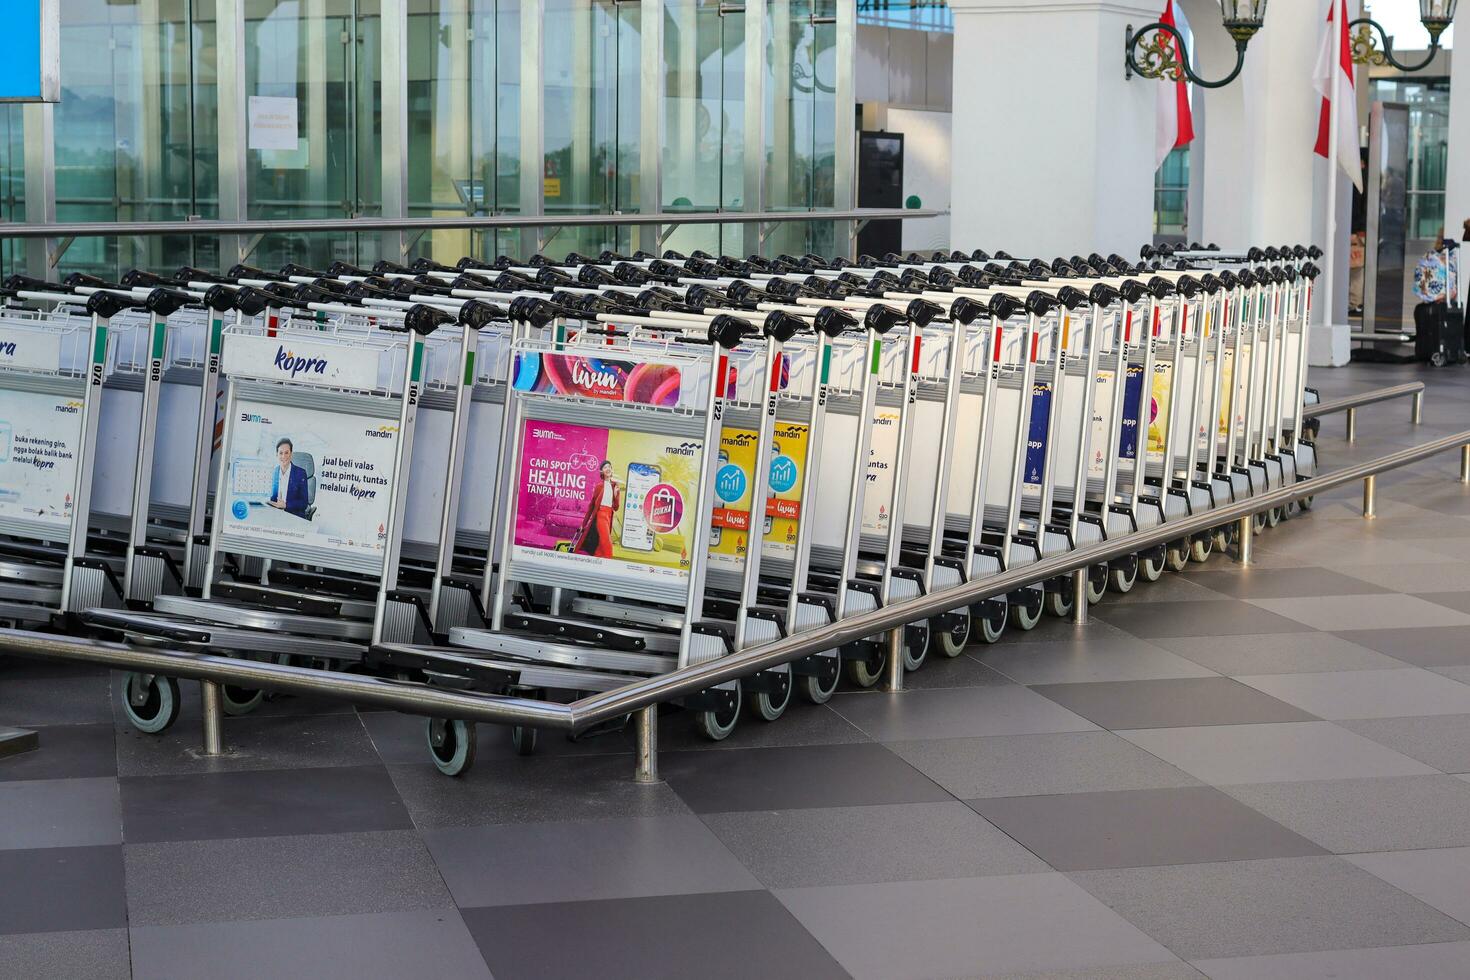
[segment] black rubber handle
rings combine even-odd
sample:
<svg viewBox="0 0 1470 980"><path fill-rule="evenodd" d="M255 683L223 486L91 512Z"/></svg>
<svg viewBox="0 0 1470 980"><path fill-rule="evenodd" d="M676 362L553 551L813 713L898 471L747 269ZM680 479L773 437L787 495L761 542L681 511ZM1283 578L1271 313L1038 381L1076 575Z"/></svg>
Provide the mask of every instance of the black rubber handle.
<svg viewBox="0 0 1470 980"><path fill-rule="evenodd" d="M881 335L885 334L906 321L904 313L891 307L879 304L868 308L864 316L864 326L868 329Z"/></svg>
<svg viewBox="0 0 1470 980"><path fill-rule="evenodd" d="M764 335L782 343L790 339L806 327L805 321L798 317L789 313L777 310L769 312L766 316L764 323Z"/></svg>
<svg viewBox="0 0 1470 980"><path fill-rule="evenodd" d="M442 308L416 304L406 312L403 322L405 328L420 336L427 337L442 325L458 322L458 315Z"/></svg>
<svg viewBox="0 0 1470 980"><path fill-rule="evenodd" d="M146 304L145 300L110 292L97 292L88 297L86 304L86 308L89 313L104 319L111 318L123 310L143 308Z"/></svg>
<svg viewBox="0 0 1470 980"><path fill-rule="evenodd" d="M968 326L988 312L985 304L966 296L962 296L955 299L950 307L949 316L952 321Z"/></svg>
<svg viewBox="0 0 1470 980"><path fill-rule="evenodd" d="M167 317L184 307L195 303L194 298L184 293L162 287L151 290L145 302L148 310L158 316Z"/></svg>
<svg viewBox="0 0 1470 980"><path fill-rule="evenodd" d="M920 298L916 298L908 303L905 311L909 319L922 327L944 316L945 312L944 308L933 302Z"/></svg>
<svg viewBox="0 0 1470 980"><path fill-rule="evenodd" d="M990 314L996 319L1003 321L1011 319L1024 312L1026 308L1022 302L1012 295L1005 293L997 293L990 298L989 305Z"/></svg>
<svg viewBox="0 0 1470 980"><path fill-rule="evenodd" d="M854 329L859 321L847 311L834 307L821 307L818 311L814 320L814 328L830 337L836 337L847 330Z"/></svg>

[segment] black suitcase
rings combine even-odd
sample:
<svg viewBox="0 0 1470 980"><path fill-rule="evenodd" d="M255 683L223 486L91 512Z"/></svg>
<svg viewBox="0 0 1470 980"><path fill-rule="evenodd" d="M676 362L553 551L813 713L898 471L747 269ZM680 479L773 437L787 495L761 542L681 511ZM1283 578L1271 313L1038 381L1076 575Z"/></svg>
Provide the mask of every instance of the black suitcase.
<svg viewBox="0 0 1470 980"><path fill-rule="evenodd" d="M1464 306L1459 300L1457 282L1447 281L1445 302L1417 304L1414 311L1415 327L1415 354L1417 360L1426 361L1436 367L1451 364L1463 364L1467 360L1465 339ZM1447 242L1445 250L1440 253L1447 280L1452 280L1453 272L1459 270L1450 264L1450 250L1456 245Z"/></svg>

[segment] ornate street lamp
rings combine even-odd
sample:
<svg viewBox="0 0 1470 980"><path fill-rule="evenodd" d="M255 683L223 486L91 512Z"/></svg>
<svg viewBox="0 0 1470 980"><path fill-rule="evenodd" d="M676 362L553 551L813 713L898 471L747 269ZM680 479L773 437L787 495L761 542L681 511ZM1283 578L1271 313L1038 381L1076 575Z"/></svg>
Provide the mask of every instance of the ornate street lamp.
<svg viewBox="0 0 1470 980"><path fill-rule="evenodd" d="M1357 64L1389 65L1405 73L1419 72L1431 63L1440 49L1440 36L1453 22L1458 0L1419 0L1421 20L1430 37L1431 42L1426 57L1414 66L1400 63L1393 55L1393 40L1377 21L1365 16L1349 22L1349 28L1358 28L1352 39L1352 59ZM1383 40L1380 52L1374 33Z"/></svg>
<svg viewBox="0 0 1470 980"><path fill-rule="evenodd" d="M1173 26L1159 22L1145 26L1136 33L1129 26L1125 40L1126 77L1130 78L1135 74L1151 79L1186 80L1205 88L1220 88L1234 80L1242 70L1247 44L1263 25L1268 0L1220 0L1225 28L1235 41L1237 60L1233 70L1223 79L1208 81L1197 76L1190 66L1190 59L1183 36ZM1141 55L1141 61L1135 57L1135 47Z"/></svg>

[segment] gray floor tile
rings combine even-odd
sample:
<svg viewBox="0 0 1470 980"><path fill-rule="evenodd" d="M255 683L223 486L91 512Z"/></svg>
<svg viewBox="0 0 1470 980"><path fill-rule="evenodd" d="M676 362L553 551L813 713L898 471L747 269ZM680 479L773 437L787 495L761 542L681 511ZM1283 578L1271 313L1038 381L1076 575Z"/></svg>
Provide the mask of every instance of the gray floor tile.
<svg viewBox="0 0 1470 980"><path fill-rule="evenodd" d="M1209 786L972 800L969 805L1059 871L1068 871L1303 856L1326 853L1320 847Z"/></svg>
<svg viewBox="0 0 1470 980"><path fill-rule="evenodd" d="M133 975L158 980L257 980L262 977L310 977L314 980L408 980L423 977L488 980L492 977L458 912L439 910L133 928L131 932Z"/></svg>
<svg viewBox="0 0 1470 980"><path fill-rule="evenodd" d="M1296 568L1238 568L1192 572L1192 577L1216 592L1242 599L1305 597L1369 594L1403 590L1385 588L1372 582L1320 567L1308 566Z"/></svg>
<svg viewBox="0 0 1470 980"><path fill-rule="evenodd" d="M880 744L858 744L769 748L710 753L665 753L661 760L661 772L670 785L696 813L744 810L768 810L950 801L950 795Z"/></svg>
<svg viewBox="0 0 1470 980"><path fill-rule="evenodd" d="M1470 772L1470 714L1339 721L1339 725L1407 756L1448 773Z"/></svg>
<svg viewBox="0 0 1470 980"><path fill-rule="evenodd" d="M1240 600L1232 599L1110 606L1105 602L1097 607L1095 617L1136 636L1148 639L1199 635L1229 636L1246 634L1302 632L1311 629L1297 621Z"/></svg>
<svg viewBox="0 0 1470 980"><path fill-rule="evenodd" d="M358 716L371 742L370 751L375 750L382 762L391 765L407 765L422 764L428 761L426 722L424 718L393 712L364 712ZM539 732L536 756L543 757L625 754L632 752L631 744L620 732L572 741L561 732ZM491 724L477 724L476 766L519 758L512 743L509 727Z"/></svg>
<svg viewBox="0 0 1470 980"><path fill-rule="evenodd" d="M1436 774L1433 769L1328 722L1293 723L1120 731L1121 736L1190 774L1212 785L1300 780Z"/></svg>
<svg viewBox="0 0 1470 980"><path fill-rule="evenodd" d="M1225 792L1336 853L1470 846L1470 785L1447 775L1433 775L1274 783L1228 786Z"/></svg>
<svg viewBox="0 0 1470 980"><path fill-rule="evenodd" d="M654 816L689 813L689 809L667 784L643 785L634 783L632 760L621 755L527 758L478 766L464 779L444 777L432 764L389 766L390 775L417 828L490 824ZM660 761L663 768L670 753L662 753Z"/></svg>
<svg viewBox="0 0 1470 980"><path fill-rule="evenodd" d="M35 729L45 751L35 751L0 759L0 781L93 778L117 775L116 753L113 724L106 724L53 726ZM8 682L0 677L0 686Z"/></svg>
<svg viewBox="0 0 1470 980"><path fill-rule="evenodd" d="M607 980L686 980L691 977L712 980L789 976L822 980L847 976L829 954L768 891L749 891L568 903L463 909L464 919L496 977L518 980L553 980L594 975Z"/></svg>
<svg viewBox="0 0 1470 980"><path fill-rule="evenodd" d="M779 898L855 978L893 980L1047 970L1089 970L1121 964L1174 962L1168 952L1057 873L796 889L777 892ZM879 927L896 916L902 917L903 928Z"/></svg>
<svg viewBox="0 0 1470 980"><path fill-rule="evenodd" d="M1426 668L1435 673L1463 683L1470 684L1470 665L1453 665Z"/></svg>
<svg viewBox="0 0 1470 980"><path fill-rule="evenodd" d="M1470 643L1466 642L1466 630L1461 626L1408 628L1404 629L1375 629L1344 631L1337 634L1345 639L1408 663L1423 667L1470 666Z"/></svg>
<svg viewBox="0 0 1470 980"><path fill-rule="evenodd" d="M1418 592L1418 597L1436 604L1465 613L1470 613L1470 592L1464 591L1447 592L1443 591Z"/></svg>
<svg viewBox="0 0 1470 980"><path fill-rule="evenodd" d="M1044 614L1037 626L1028 632L1012 627L1007 628L1002 643L1068 642L1076 638L1078 629L1070 620ZM1124 629L1093 615L1086 629L1089 638L1094 640L1111 639L1129 639L1137 636ZM1100 611L1110 606L1107 600L1095 607L1095 611Z"/></svg>
<svg viewBox="0 0 1470 980"><path fill-rule="evenodd" d="M1301 633L1247 635L1222 639L1212 636L1162 638L1152 642L1226 676L1397 668L1404 662L1333 634L1312 632Z"/></svg>
<svg viewBox="0 0 1470 980"><path fill-rule="evenodd" d="M1083 635L1072 641L1020 644L1001 643L977 653L992 668L1022 684L1039 684L1215 676L1213 672L1196 663L1142 640L1091 639L1084 630Z"/></svg>
<svg viewBox="0 0 1470 980"><path fill-rule="evenodd" d="M125 841L132 843L408 829L409 815L381 765L303 770L267 770L169 776L128 777L120 779Z"/></svg>
<svg viewBox="0 0 1470 980"><path fill-rule="evenodd" d="M1337 570L1345 574L1383 587L1389 591L1412 594L1464 591L1470 590L1470 562L1439 559L1433 562L1399 563L1384 565L1340 565ZM1462 550L1465 543L1457 542Z"/></svg>
<svg viewBox="0 0 1470 980"><path fill-rule="evenodd" d="M339 915L453 907L453 902L427 849L414 831L400 831L234 839L127 845L124 849L130 919L133 927L283 918L312 915Z"/></svg>
<svg viewBox="0 0 1470 980"><path fill-rule="evenodd" d="M1423 627L1470 626L1470 614L1463 613L1408 595L1383 594L1379 595L1334 596L1282 599L1252 599L1251 603L1279 615L1321 630L1359 630L1388 628L1409 629Z"/></svg>
<svg viewBox="0 0 1470 980"><path fill-rule="evenodd" d="M1213 980L1381 980L1390 976L1402 980L1457 980L1470 975L1470 943L1461 942L1288 954L1197 961L1194 965Z"/></svg>
<svg viewBox="0 0 1470 980"><path fill-rule="evenodd" d="M1470 712L1470 686L1418 668L1407 667L1391 670L1243 676L1239 680L1272 696L1326 719L1381 718Z"/></svg>
<svg viewBox="0 0 1470 980"><path fill-rule="evenodd" d="M214 757L203 755L197 728L178 724L162 735L147 735L128 726L117 730L117 769L122 776L174 775L252 770L376 765L379 761L365 730L354 713L316 715L255 715L226 719L222 727L225 753Z"/></svg>
<svg viewBox="0 0 1470 980"><path fill-rule="evenodd" d="M1470 940L1470 929L1340 858L1328 856L1080 872L1071 873L1071 878L1122 916L1186 960L1422 943Z"/></svg>
<svg viewBox="0 0 1470 980"><path fill-rule="evenodd" d="M1348 855L1346 859L1387 882L1458 920L1470 924L1470 889L1465 886L1470 877L1470 847Z"/></svg>
<svg viewBox="0 0 1470 980"><path fill-rule="evenodd" d="M25 677L10 680L0 671L0 718L6 725L32 727L112 723L114 719L109 697L109 684L106 674L92 674L57 677Z"/></svg>
<svg viewBox="0 0 1470 980"><path fill-rule="evenodd" d="M90 980L130 980L128 931L124 928L77 932L56 932L0 936L0 976L18 978L74 978Z"/></svg>
<svg viewBox="0 0 1470 980"><path fill-rule="evenodd" d="M759 889L760 884L696 816L674 816L424 830L424 838L459 907L582 901L705 892Z"/></svg>
<svg viewBox="0 0 1470 980"><path fill-rule="evenodd" d="M1313 720L1314 716L1229 678L1207 677L1079 684L1038 685L1034 691L1109 730L1255 724Z"/></svg>
<svg viewBox="0 0 1470 980"><path fill-rule="evenodd" d="M979 980L1203 980L1204 975L1188 964L1175 960L1175 962L1126 964L1122 965L1078 970L1012 972L1001 974L981 974Z"/></svg>
<svg viewBox="0 0 1470 980"><path fill-rule="evenodd" d="M904 692L897 694L874 692L838 695L831 703L835 710L857 727L878 740L887 741L1091 730L1096 726L1051 701L1015 684L1006 686Z"/></svg>
<svg viewBox="0 0 1470 980"><path fill-rule="evenodd" d="M1332 535L1329 528L1324 527L1314 535L1302 537L1289 545L1277 539L1266 535L1253 558L1261 564L1279 567L1287 565L1298 566L1305 564L1338 567L1349 564L1402 564L1443 562L1444 556L1402 538L1376 537L1365 534Z"/></svg>
<svg viewBox="0 0 1470 980"><path fill-rule="evenodd" d="M1167 575L1152 583L1139 582L1129 592L1120 594L1110 588L1104 601L1110 605L1124 605L1197 600L1219 600L1225 596L1209 587L1205 581L1194 574L1200 568L1191 565L1190 574L1182 575Z"/></svg>
<svg viewBox="0 0 1470 980"><path fill-rule="evenodd" d="M767 888L780 888L965 877L1050 871L1046 864L960 802L953 802L706 814L702 820Z"/></svg>
<svg viewBox="0 0 1470 980"><path fill-rule="evenodd" d="M720 741L712 741L695 729L689 713L680 711L665 715L660 719L659 747L661 751L740 749L764 747L833 744L871 741L870 737L834 711L829 705L808 705L797 699L776 723L742 723L733 737ZM622 738L622 744L630 750L634 743L631 730ZM931 668L927 666L905 680L926 676Z"/></svg>
<svg viewBox="0 0 1470 980"><path fill-rule="evenodd" d="M889 748L959 799L967 799L1199 785L1196 779L1109 731L896 742L887 744Z"/></svg>
<svg viewBox="0 0 1470 980"><path fill-rule="evenodd" d="M0 935L26 933L85 931L121 928L127 924L121 847L116 846L54 847L25 850L0 850L0 881L7 885L0 889Z"/></svg>
<svg viewBox="0 0 1470 980"><path fill-rule="evenodd" d="M75 847L120 844L122 840L118 787L116 778L103 777L88 779L67 779L0 782L0 850L49 847Z"/></svg>
<svg viewBox="0 0 1470 980"><path fill-rule="evenodd" d="M1006 685L1014 682L988 665L986 655L997 646L977 642L968 647L962 655L952 658L945 657L935 652L933 647L922 669L905 675L905 690L915 690Z"/></svg>

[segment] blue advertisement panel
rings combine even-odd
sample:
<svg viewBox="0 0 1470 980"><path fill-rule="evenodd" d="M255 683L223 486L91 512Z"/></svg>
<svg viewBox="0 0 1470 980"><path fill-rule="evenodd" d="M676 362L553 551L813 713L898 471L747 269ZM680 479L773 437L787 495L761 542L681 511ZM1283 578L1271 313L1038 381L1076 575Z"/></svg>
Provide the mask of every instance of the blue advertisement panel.
<svg viewBox="0 0 1470 980"><path fill-rule="evenodd" d="M1050 384L1035 384L1033 390L1029 430L1025 461L1024 483L1028 486L1039 486L1041 482L1045 463L1047 434L1052 400L1052 389Z"/></svg>
<svg viewBox="0 0 1470 980"><path fill-rule="evenodd" d="M59 100L59 52L56 47L59 27L57 0L10 0L5 5L4 31L0 33L0 101L32 102Z"/></svg>
<svg viewBox="0 0 1470 980"><path fill-rule="evenodd" d="M1127 371L1123 402L1123 414L1120 437L1119 456L1124 459L1136 459L1138 446L1139 418L1143 388L1143 370L1141 366L1130 365Z"/></svg>

